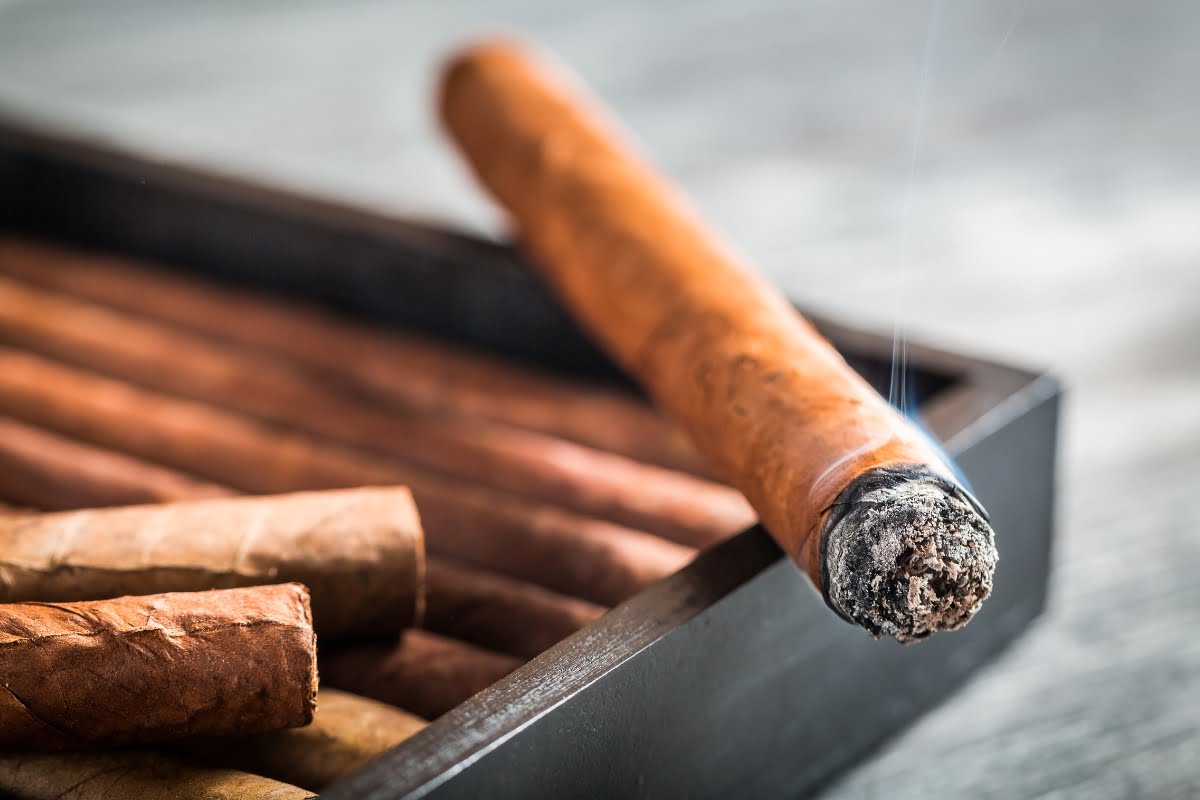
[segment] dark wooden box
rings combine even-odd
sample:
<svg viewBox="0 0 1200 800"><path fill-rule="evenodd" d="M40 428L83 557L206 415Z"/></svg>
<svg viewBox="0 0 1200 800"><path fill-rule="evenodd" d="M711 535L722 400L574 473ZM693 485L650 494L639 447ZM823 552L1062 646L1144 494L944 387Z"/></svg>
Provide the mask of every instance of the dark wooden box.
<svg viewBox="0 0 1200 800"><path fill-rule="evenodd" d="M913 344L910 348L922 418L958 462L992 515L1001 557L993 596L968 628L910 647L871 639L831 614L807 580L757 527L703 553L686 569L656 584L475 697L325 794L327 798L506 797L693 797L792 796L816 790L947 696L1023 631L1044 607L1049 576L1059 387L1054 378ZM12 122L0 125L0 228L153 259L236 283L251 284L387 324L404 326L600 381L624 380L582 336L511 249L458 235L145 160L107 148L31 132ZM882 386L889 372L891 339L823 322L823 329L867 377Z"/></svg>

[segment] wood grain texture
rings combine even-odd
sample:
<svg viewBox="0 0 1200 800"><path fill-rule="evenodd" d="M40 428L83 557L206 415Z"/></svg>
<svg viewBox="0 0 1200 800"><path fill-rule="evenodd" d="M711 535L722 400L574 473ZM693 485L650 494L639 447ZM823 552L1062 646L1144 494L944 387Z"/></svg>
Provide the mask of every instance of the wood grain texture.
<svg viewBox="0 0 1200 800"><path fill-rule="evenodd" d="M173 158L366 203L387 210L496 232L499 222L437 137L429 102L434 61L450 45L475 32L512 28L547 44L582 74L730 241L793 296L835 316L887 329L897 325L948 347L1052 367L1068 380L1060 537L1052 609L1036 631L962 693L829 792L834 797L925 797L933 780L946 796L1182 796L1199 789L1200 705L1184 701L1200 690L1200 549L1194 493L1200 473L1200 227L1200 114L1192 101L1200 54L1193 46L1200 13L1178 3L942 3L931 27L930 4L763 1L646 6L629 0L567 9L542 0L409 5L270 2L242 8L131 0L112 4L11 2L0 8L0 106L119 140ZM922 96L924 109L910 191L914 123ZM923 55L930 80L921 91Z"/></svg>

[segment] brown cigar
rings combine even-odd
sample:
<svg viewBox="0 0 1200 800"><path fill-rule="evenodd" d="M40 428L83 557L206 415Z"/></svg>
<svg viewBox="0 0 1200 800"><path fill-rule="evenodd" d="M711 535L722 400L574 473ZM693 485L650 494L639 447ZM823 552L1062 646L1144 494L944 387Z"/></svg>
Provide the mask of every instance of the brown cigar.
<svg viewBox="0 0 1200 800"><path fill-rule="evenodd" d="M93 600L122 595L237 587L284 581L304 583L311 593L315 627L323 637L387 635L419 623L423 596L423 543L419 519L407 488L373 488L83 510L0 519L0 602Z"/></svg>
<svg viewBox="0 0 1200 800"><path fill-rule="evenodd" d="M470 646L420 630L408 630L398 645L384 644L323 651L321 658L322 677L328 684L368 697L405 708L429 719L436 718L478 692L508 675L523 663L519 659Z"/></svg>
<svg viewBox="0 0 1200 800"><path fill-rule="evenodd" d="M407 485L417 500L428 550L601 604L615 604L687 563L695 551L655 536L536 503L498 491L443 478L297 436L286 435L250 420L197 403L154 393L57 365L32 355L0 348L0 412L106 447L113 448L255 494L370 485Z"/></svg>
<svg viewBox="0 0 1200 800"><path fill-rule="evenodd" d="M4 690L0 695L0 749L71 749L173 740L189 736L260 732L309 724L313 716L317 682L315 642L307 590L297 583L202 592L165 594L76 603L17 603L0 605L0 669Z"/></svg>
<svg viewBox="0 0 1200 800"><path fill-rule="evenodd" d="M311 800L316 794L269 778L230 770L199 766L182 759L156 752L134 750L99 753L42 753L0 754L0 792L5 797L22 800L159 800L166 798L187 798L191 800Z"/></svg>
<svg viewBox="0 0 1200 800"><path fill-rule="evenodd" d="M432 556L427 559L426 590L427 607L424 624L433 631L522 657L532 657L597 617L605 610L600 606L504 576L463 565L455 561ZM98 462L132 466L128 479L118 486L139 490L138 476L153 473L153 468L141 461L77 443L63 437L46 434L40 437L41 446L28 451L29 458L10 460L0 448L0 497L8 497L11 485L28 486L47 478L55 488L54 500L61 509L112 504L102 490L111 484L92 480L92 475L75 470L58 472L58 466L82 454ZM170 485L170 493L160 499L170 502L208 496L213 490L232 495L233 491L177 475ZM162 590L179 590L180 586L162 586ZM38 435L38 429L27 429Z"/></svg>
<svg viewBox="0 0 1200 800"><path fill-rule="evenodd" d="M176 499L183 493L192 498L224 496L231 492L179 473L113 452L76 442L7 417L0 416L0 496L15 504L46 510L147 503Z"/></svg>
<svg viewBox="0 0 1200 800"><path fill-rule="evenodd" d="M534 657L599 617L606 610L600 606L446 560L431 561L426 601L427 627L499 651L526 658Z"/></svg>
<svg viewBox="0 0 1200 800"><path fill-rule="evenodd" d="M621 393L562 380L547 374L448 345L393 332L387 333L259 295L240 292L134 265L128 261L0 236L0 272L48 287L288 358L318 369L345 384L363 389L402 408L493 420L557 436L642 461L707 476L712 472L698 459L687 438L644 405Z"/></svg>
<svg viewBox="0 0 1200 800"><path fill-rule="evenodd" d="M702 224L679 195L630 149L600 112L570 84L515 44L486 42L461 54L446 68L441 87L441 117L482 183L509 213L547 281L583 325L689 434L717 469L745 494L779 544L809 573L833 608L875 635L886 633L904 641L965 624L989 594L996 558L992 532L981 509L957 484L923 435L885 402L789 304L779 292L744 268Z"/></svg>
<svg viewBox="0 0 1200 800"><path fill-rule="evenodd" d="M277 361L88 303L0 278L0 340L149 388L191 398L407 462L658 534L690 546L705 546L751 526L755 517L744 498L734 489L685 474L648 465L549 436L487 421L401 413L332 389L316 375L295 370Z"/></svg>
<svg viewBox="0 0 1200 800"><path fill-rule="evenodd" d="M322 688L318 694L317 712L312 723L304 727L250 736L199 738L182 741L173 746L176 751L205 764L247 771L316 791L363 766L366 762L421 730L427 723L421 718L386 704L330 688Z"/></svg>

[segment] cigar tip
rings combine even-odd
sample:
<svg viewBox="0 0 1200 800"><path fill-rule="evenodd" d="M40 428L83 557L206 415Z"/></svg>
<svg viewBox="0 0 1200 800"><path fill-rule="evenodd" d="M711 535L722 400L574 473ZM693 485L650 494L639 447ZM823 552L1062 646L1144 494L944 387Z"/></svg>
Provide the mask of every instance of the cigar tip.
<svg viewBox="0 0 1200 800"><path fill-rule="evenodd" d="M862 476L843 492L826 522L822 547L822 584L827 602L842 616L866 629L873 636L889 635L904 643L920 640L937 631L959 629L971 619L991 591L997 557L992 530L978 504L960 487L923 466L879 467Z"/></svg>

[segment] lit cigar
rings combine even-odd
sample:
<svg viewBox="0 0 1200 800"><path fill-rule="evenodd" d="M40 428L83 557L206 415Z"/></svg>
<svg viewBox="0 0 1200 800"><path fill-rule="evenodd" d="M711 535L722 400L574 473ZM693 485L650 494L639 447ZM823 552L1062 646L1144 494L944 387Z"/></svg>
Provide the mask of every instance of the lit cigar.
<svg viewBox="0 0 1200 800"><path fill-rule="evenodd" d="M833 608L874 635L889 634L904 642L965 624L990 592L996 559L992 532L981 509L957 484L923 435L891 408L775 290L740 264L697 219L681 197L625 144L599 111L551 70L512 44L494 43L471 48L449 64L440 89L443 121L482 183L508 212L546 280L588 331L680 423L719 472L744 493L779 544L804 568Z"/></svg>
<svg viewBox="0 0 1200 800"><path fill-rule="evenodd" d="M439 633L521 657L533 657L598 617L605 608L531 584L465 565L453 560L431 556L427 558L425 626ZM58 471L58 466L76 459L132 468L118 485L118 490L142 490L139 477L153 474L154 468L144 462L30 428L29 432L40 435L39 446L22 453L22 458L12 459L0 448L0 498L12 497L11 487L24 487L46 478L55 488L54 501L61 509L112 505L120 501L99 491L109 484L95 482L91 475L77 470ZM173 473L169 494L160 500L179 501L205 497L214 491L233 496L233 491ZM178 590L185 587L163 585L162 590Z"/></svg>
<svg viewBox="0 0 1200 800"><path fill-rule="evenodd" d="M497 421L557 436L645 462L702 475L711 475L683 434L644 405L619 392L557 379L550 375L448 345L395 332L387 333L273 299L140 267L128 261L0 235L0 273L242 344L314 367L348 385L360 387L403 408Z"/></svg>
<svg viewBox="0 0 1200 800"><path fill-rule="evenodd" d="M402 707L430 719L440 716L478 692L503 678L522 664L521 660L451 640L420 630L406 631L400 644L385 644L323 651L320 662L322 677L328 684L371 698Z"/></svg>
<svg viewBox="0 0 1200 800"><path fill-rule="evenodd" d="M316 694L316 651L307 590L296 583L188 593L173 593L76 603L17 603L0 605L0 669L5 689L0 695L0 749L70 749L166 741L197 735L222 735L276 730L310 723Z"/></svg>
<svg viewBox="0 0 1200 800"><path fill-rule="evenodd" d="M398 744L426 726L425 720L387 704L330 688L322 688L318 694L317 712L311 724L304 727L257 735L188 739L175 745L175 751L205 764L246 771L312 790L318 790L360 768L377 755Z"/></svg>
<svg viewBox="0 0 1200 800"><path fill-rule="evenodd" d="M228 491L173 471L115 453L76 442L7 417L0 417L0 497L18 505L48 510L113 505L129 505L177 499L184 494L190 498L227 496Z"/></svg>
<svg viewBox="0 0 1200 800"><path fill-rule="evenodd" d="M0 340L150 388L188 397L365 450L385 454L414 465L505 490L660 535L691 546L705 546L745 529L755 521L754 513L740 493L729 487L537 433L491 422L397 412L333 389L318 379L272 360L93 304L0 278Z"/></svg>
<svg viewBox="0 0 1200 800"><path fill-rule="evenodd" d="M251 493L267 493L377 485L408 485L419 507L428 550L601 604L615 604L687 563L695 551L655 536L536 503L498 491L432 475L294 435L286 435L245 418L198 403L154 393L55 364L35 356L0 347L0 412L101 446L115 449Z"/></svg>
<svg viewBox="0 0 1200 800"><path fill-rule="evenodd" d="M114 751L101 753L8 753L0 754L0 792L4 797L22 800L159 800L165 798L190 798L194 800L311 800L316 794L269 778L232 770L203 767L173 756L149 751Z"/></svg>
<svg viewBox="0 0 1200 800"><path fill-rule="evenodd" d="M195 591L291 581L305 584L311 592L315 626L323 637L389 635L419 623L423 596L423 547L420 523L409 490L372 488L243 498L213 499L0 518L0 602L93 600L116 596Z"/></svg>

